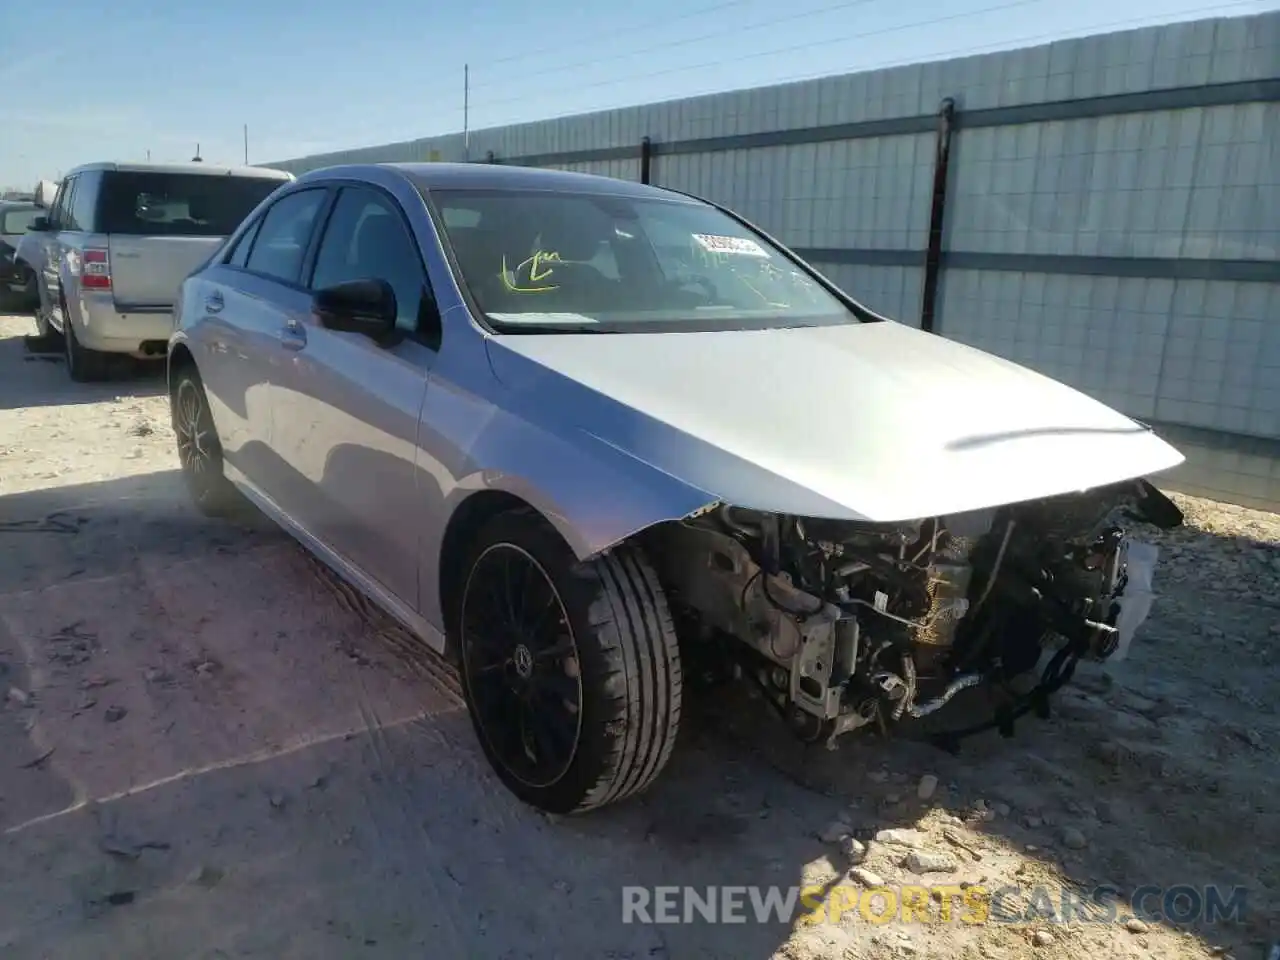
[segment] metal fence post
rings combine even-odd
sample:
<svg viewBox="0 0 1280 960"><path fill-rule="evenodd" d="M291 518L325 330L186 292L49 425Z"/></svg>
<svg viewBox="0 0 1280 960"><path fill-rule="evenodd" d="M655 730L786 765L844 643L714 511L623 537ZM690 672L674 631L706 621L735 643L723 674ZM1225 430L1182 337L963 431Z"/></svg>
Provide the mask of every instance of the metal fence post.
<svg viewBox="0 0 1280 960"><path fill-rule="evenodd" d="M937 296L942 267L944 223L951 143L955 117L955 102L951 97L942 101L938 114L938 122L935 145L935 157L931 207L923 277L920 326L923 331L936 332L936 314Z"/></svg>
<svg viewBox="0 0 1280 960"><path fill-rule="evenodd" d="M641 139L640 146L640 182L647 185L651 183L652 163L652 142L649 136L645 136Z"/></svg>

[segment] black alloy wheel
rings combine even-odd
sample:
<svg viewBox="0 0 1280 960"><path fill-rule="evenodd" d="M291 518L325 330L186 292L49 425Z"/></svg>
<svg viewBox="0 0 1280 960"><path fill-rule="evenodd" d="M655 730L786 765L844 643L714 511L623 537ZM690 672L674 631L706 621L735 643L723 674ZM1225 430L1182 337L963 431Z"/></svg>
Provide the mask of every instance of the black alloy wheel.
<svg viewBox="0 0 1280 960"><path fill-rule="evenodd" d="M203 514L223 517L239 504L236 489L224 476L221 445L210 413L206 394L198 374L192 366L177 371L171 395L171 415L183 479L196 506Z"/></svg>
<svg viewBox="0 0 1280 960"><path fill-rule="evenodd" d="M502 783L525 803L554 814L580 813L628 798L648 788L667 764L677 738L682 704L683 674L673 619L655 571L639 547L624 543L590 559L580 561L554 527L531 508L518 508L491 518L476 533L463 566L463 585L449 632L459 659L469 714L487 759Z"/></svg>
<svg viewBox="0 0 1280 960"><path fill-rule="evenodd" d="M482 731L493 754L509 775L532 788L549 788L561 779L573 761L579 741L583 697L577 643L562 600L549 575L527 550L508 542L489 545L475 560L468 575L462 601L462 646L467 681Z"/></svg>

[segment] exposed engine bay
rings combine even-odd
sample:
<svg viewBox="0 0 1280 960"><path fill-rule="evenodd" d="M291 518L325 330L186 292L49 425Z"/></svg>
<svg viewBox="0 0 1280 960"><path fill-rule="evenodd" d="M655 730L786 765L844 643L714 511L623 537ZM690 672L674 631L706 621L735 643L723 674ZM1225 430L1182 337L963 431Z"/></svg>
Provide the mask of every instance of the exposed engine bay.
<svg viewBox="0 0 1280 960"><path fill-rule="evenodd" d="M1090 491L917 522L889 524L783 516L719 505L677 524L665 525L651 553L691 646L723 645L733 653L733 674L755 682L803 740L833 745L841 735L867 726L886 733L898 723L931 715L964 689L983 685L1011 691L1010 681L1028 675L1048 653L1049 661L1034 689L1014 698L988 723L952 735L958 736L995 726L1008 735L1015 717L1031 710L1047 712L1047 695L1067 681L1080 658L1099 661L1123 654L1150 606L1155 547L1127 539L1124 526L1135 518L1166 528L1183 522L1177 506L1141 479Z"/></svg>

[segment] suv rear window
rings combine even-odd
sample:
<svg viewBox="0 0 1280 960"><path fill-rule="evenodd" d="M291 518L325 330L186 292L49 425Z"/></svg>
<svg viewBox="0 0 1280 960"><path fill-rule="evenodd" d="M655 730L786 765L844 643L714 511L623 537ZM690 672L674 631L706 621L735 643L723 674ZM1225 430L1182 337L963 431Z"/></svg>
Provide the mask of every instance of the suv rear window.
<svg viewBox="0 0 1280 960"><path fill-rule="evenodd" d="M134 171L107 171L103 178L96 219L96 232L125 235L166 236L226 236L233 232L247 214L285 181L273 179L210 174L180 174Z"/></svg>

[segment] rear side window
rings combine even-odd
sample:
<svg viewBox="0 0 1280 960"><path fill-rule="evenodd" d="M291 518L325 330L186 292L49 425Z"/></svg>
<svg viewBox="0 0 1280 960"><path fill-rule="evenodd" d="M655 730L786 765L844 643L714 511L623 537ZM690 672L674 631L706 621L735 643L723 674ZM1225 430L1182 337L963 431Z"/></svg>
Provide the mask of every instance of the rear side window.
<svg viewBox="0 0 1280 960"><path fill-rule="evenodd" d="M281 180L212 174L182 174L153 171L109 171L104 174L98 203L96 232L127 235L220 237L230 235L254 208L282 184Z"/></svg>
<svg viewBox="0 0 1280 960"><path fill-rule="evenodd" d="M262 225L263 219L259 218L256 222L247 229L237 242L235 247L224 261L230 265L242 268L246 267L249 254L254 240Z"/></svg>
<svg viewBox="0 0 1280 960"><path fill-rule="evenodd" d="M290 283L298 283L302 265L317 215L327 195L326 188L313 188L291 193L273 204L264 216L253 243L245 265L248 270Z"/></svg>
<svg viewBox="0 0 1280 960"><path fill-rule="evenodd" d="M0 212L0 233L7 234L21 234L26 232L34 220L41 212L37 209L12 209Z"/></svg>
<svg viewBox="0 0 1280 960"><path fill-rule="evenodd" d="M50 215L50 223L54 230L61 230L66 228L68 214L67 209L76 178L72 177L63 181L58 190Z"/></svg>

